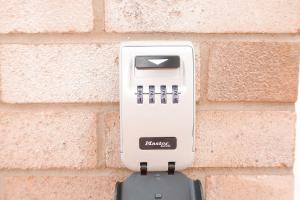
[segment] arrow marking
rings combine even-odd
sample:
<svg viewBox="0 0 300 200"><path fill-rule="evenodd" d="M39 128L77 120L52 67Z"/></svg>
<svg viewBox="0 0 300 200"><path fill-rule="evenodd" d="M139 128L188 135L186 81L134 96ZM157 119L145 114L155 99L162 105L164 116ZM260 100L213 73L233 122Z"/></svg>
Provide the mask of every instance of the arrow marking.
<svg viewBox="0 0 300 200"><path fill-rule="evenodd" d="M148 59L148 61L157 65L159 65L167 61L169 59Z"/></svg>

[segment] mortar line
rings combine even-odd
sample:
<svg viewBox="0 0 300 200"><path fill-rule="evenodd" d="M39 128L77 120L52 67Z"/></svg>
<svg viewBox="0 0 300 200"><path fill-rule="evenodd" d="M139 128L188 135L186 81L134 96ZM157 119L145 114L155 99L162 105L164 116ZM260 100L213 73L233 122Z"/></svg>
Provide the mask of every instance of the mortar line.
<svg viewBox="0 0 300 200"><path fill-rule="evenodd" d="M77 103L79 104L73 103L68 104L60 103L62 104L56 103L58 104L54 103L53 104L49 103L36 104L32 103L27 103L29 104L0 104L0 110L5 111L17 111L15 112L22 111L43 111L47 110L62 111L79 111L83 110L84 111L88 111L97 112L114 110L118 108L118 104L112 103L103 103L93 104Z"/></svg>
<svg viewBox="0 0 300 200"><path fill-rule="evenodd" d="M4 184L4 179L3 181L4 177L2 176L0 176L0 200L4 200L5 198L4 197L5 193L4 195L4 189L5 185Z"/></svg>
<svg viewBox="0 0 300 200"><path fill-rule="evenodd" d="M105 165L106 160L105 155L105 146L106 138L104 128L104 117L100 114L98 112L97 117L96 131L97 141L97 155L96 153L97 159L97 166L100 167L104 167Z"/></svg>
<svg viewBox="0 0 300 200"><path fill-rule="evenodd" d="M96 103L92 104L86 103L40 103L34 104L36 103L20 104L12 104L0 103L0 111L22 112L33 111L69 111L100 112L119 111L119 103ZM201 111L218 110L246 111L294 111L295 103L283 103L277 102L279 103L261 102L197 102L197 110Z"/></svg>
<svg viewBox="0 0 300 200"><path fill-rule="evenodd" d="M100 168L98 169L47 169L43 170L37 169L24 170L18 169L13 169L9 170L9 169L0 170L0 176L60 176L111 176L115 175L122 176L131 174L133 172L127 169ZM183 171L182 172L190 175L195 174L202 176L219 175L292 175L293 173L292 168L280 168L264 167L266 168L260 167L246 167L244 168L190 168Z"/></svg>
<svg viewBox="0 0 300 200"><path fill-rule="evenodd" d="M199 52L200 51L204 52L202 54L200 53L200 92L198 91L200 96L199 99L200 100L199 103L204 104L202 103L207 103L208 89L208 74L209 76L208 68L210 60L211 48L207 47L210 46L209 44L205 43L204 45L200 46Z"/></svg>
<svg viewBox="0 0 300 200"><path fill-rule="evenodd" d="M272 34L265 34L243 33L230 34L226 33L216 33L212 34L204 33L121 33L99 32L92 32L90 33L44 33L40 34L36 33L32 34L24 33L20 33L0 34L0 43L23 43L38 44L43 43L47 44L56 43L75 43L82 43L119 42L125 40L151 40L155 39L159 40L163 39L168 40L180 40L215 41L222 40L252 41L256 41L289 42L300 42L300 34L286 34L282 33Z"/></svg>
<svg viewBox="0 0 300 200"><path fill-rule="evenodd" d="M202 104L198 102L197 107L200 111L207 111L213 110L227 111L225 110L232 111L294 111L295 109L295 104L293 103L283 103L257 102L206 102Z"/></svg>
<svg viewBox="0 0 300 200"><path fill-rule="evenodd" d="M94 17L93 24L94 22L93 32L103 32L104 30L105 25L104 22L105 22L104 17L104 0L93 0L92 4L93 6L93 13Z"/></svg>

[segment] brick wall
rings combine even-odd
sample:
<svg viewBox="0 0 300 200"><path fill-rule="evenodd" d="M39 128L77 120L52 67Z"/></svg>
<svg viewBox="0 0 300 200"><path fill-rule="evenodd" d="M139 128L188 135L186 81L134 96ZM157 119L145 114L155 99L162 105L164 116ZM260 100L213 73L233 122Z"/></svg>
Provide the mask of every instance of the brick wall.
<svg viewBox="0 0 300 200"><path fill-rule="evenodd" d="M297 97L298 71L300 52L300 0L221 0L217 1L205 0L71 0L0 0L0 200L63 199L84 199L113 200L114 182L128 176L131 172L124 168L119 157L118 54L119 42L126 40L170 39L192 41L196 50L197 80L197 132L196 158L193 166L185 171L190 177L201 179L205 187L206 200L291 200L293 191L293 177L292 170L294 158L295 138L295 119L294 104Z"/></svg>

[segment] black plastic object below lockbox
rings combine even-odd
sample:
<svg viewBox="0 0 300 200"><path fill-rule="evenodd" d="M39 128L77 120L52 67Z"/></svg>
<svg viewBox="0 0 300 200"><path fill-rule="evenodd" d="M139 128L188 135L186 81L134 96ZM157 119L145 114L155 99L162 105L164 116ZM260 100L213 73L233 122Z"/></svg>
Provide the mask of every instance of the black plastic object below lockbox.
<svg viewBox="0 0 300 200"><path fill-rule="evenodd" d="M115 200L203 200L202 195L202 186L199 180L194 181L189 178L180 172L176 172L172 175L170 175L166 172L148 172L148 175L142 175L139 173L134 173L127 178L124 182L119 182L116 184L115 195Z"/></svg>

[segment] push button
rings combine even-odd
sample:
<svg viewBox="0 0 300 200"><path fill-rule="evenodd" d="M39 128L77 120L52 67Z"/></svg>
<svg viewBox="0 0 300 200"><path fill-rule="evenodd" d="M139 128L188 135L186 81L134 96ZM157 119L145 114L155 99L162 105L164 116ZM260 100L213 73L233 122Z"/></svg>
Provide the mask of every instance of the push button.
<svg viewBox="0 0 300 200"><path fill-rule="evenodd" d="M161 98L161 104L166 104L167 102L167 92L166 85L162 85L160 86Z"/></svg>
<svg viewBox="0 0 300 200"><path fill-rule="evenodd" d="M137 104L143 104L143 86L137 86Z"/></svg>
<svg viewBox="0 0 300 200"><path fill-rule="evenodd" d="M172 85L172 98L173 104L177 104L179 101L179 100L178 85Z"/></svg>
<svg viewBox="0 0 300 200"><path fill-rule="evenodd" d="M155 86L154 85L150 85L149 88L149 102L150 104L154 104L155 102Z"/></svg>
<svg viewBox="0 0 300 200"><path fill-rule="evenodd" d="M155 194L155 199L162 199L162 194L158 193Z"/></svg>

